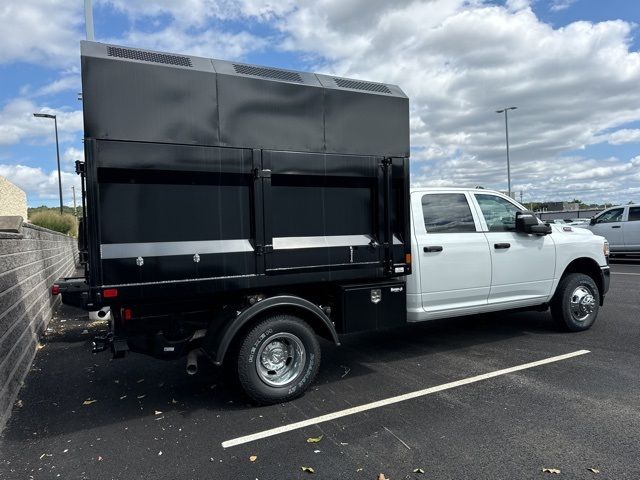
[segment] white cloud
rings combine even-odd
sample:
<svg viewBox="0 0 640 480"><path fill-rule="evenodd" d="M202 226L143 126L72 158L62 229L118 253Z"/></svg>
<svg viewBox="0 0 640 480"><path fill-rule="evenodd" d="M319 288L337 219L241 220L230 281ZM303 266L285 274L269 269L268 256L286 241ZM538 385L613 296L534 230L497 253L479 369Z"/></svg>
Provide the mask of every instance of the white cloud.
<svg viewBox="0 0 640 480"><path fill-rule="evenodd" d="M610 134L608 138L608 143L615 145L619 145L627 143L640 143L640 129L620 129Z"/></svg>
<svg viewBox="0 0 640 480"><path fill-rule="evenodd" d="M84 150L80 148L68 147L61 154L61 160L64 165L70 167L75 168L75 161L77 160L84 161Z"/></svg>
<svg viewBox="0 0 640 480"><path fill-rule="evenodd" d="M576 2L576 0L553 0L551 6L550 5L550 10L554 12L565 10L569 8L570 6Z"/></svg>
<svg viewBox="0 0 640 480"><path fill-rule="evenodd" d="M625 21L576 22L561 28L555 28L539 20L526 2L513 0L504 7L484 3L453 0L378 2L365 1L309 0L280 18L279 27L284 35L283 48L310 54L318 68L331 73L398 84L406 91L410 99L412 112L413 179L414 183L477 185L506 189L506 176L503 117L493 112L500 107L514 105L520 107L509 116L513 184L541 197L554 195L554 189L586 188L594 199L603 192L590 183L572 181L571 172L599 167L603 161L564 157L568 153L602 141L603 132L640 119L640 54L629 49L633 26ZM614 168L612 176L613 191L625 196L629 175L616 175ZM558 182L549 183L548 179L557 171ZM597 170L594 178L601 178L603 171Z"/></svg>
<svg viewBox="0 0 640 480"><path fill-rule="evenodd" d="M43 203L53 204L57 204L59 198L58 175L55 169L47 173L42 168L38 168L22 165L14 165L0 164L0 176L3 176L26 192L29 206L37 206ZM73 205L73 198L71 187L75 185L76 191L76 198L79 199L80 177L73 173L62 171L62 187L63 203L66 205Z"/></svg>
<svg viewBox="0 0 640 480"><path fill-rule="evenodd" d="M78 1L50 0L3 0L0 10L0 46L0 64L12 62L24 62L54 66L64 66L79 62L79 41L82 37L82 30L84 25L83 2Z"/></svg>
<svg viewBox="0 0 640 480"><path fill-rule="evenodd" d="M33 113L38 112L48 113L57 115L57 119L60 142L72 140L74 134L83 131L82 110L64 111L36 105L33 101L22 98L9 101L0 111L0 145L12 145L36 139L50 143L55 142L54 126L52 119L34 118Z"/></svg>
<svg viewBox="0 0 640 480"><path fill-rule="evenodd" d="M239 59L245 56L248 52L263 49L269 42L246 32L230 33L213 29L203 29L196 31L184 29L176 25L172 25L152 33L143 32L138 30L132 30L123 38L108 40L107 43L124 44L142 48L200 56L233 59Z"/></svg>

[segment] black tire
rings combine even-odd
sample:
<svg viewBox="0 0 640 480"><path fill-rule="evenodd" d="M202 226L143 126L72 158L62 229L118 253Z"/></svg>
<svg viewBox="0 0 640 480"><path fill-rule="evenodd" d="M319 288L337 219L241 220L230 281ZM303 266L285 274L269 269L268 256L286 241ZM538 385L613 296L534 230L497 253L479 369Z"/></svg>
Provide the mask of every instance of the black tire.
<svg viewBox="0 0 640 480"><path fill-rule="evenodd" d="M285 402L302 395L315 378L319 369L321 357L320 347L314 332L305 321L292 315L278 314L263 320L247 333L241 341L236 360L238 379L242 388L252 399L261 404L271 404ZM269 363L272 359L276 363ZM268 367L274 367L270 371Z"/></svg>
<svg viewBox="0 0 640 480"><path fill-rule="evenodd" d="M551 313L553 318L562 329L576 332L587 330L592 326L596 319L599 311L600 301L600 295L596 284L592 278L587 275L579 273L571 273L562 278L559 284L551 303ZM591 298L585 296L590 294Z"/></svg>

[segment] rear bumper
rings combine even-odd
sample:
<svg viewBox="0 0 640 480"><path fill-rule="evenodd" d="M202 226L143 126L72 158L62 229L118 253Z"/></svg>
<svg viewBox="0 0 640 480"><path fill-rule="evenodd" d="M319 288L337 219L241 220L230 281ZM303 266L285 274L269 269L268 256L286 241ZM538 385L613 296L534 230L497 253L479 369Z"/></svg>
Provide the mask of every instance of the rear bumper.
<svg viewBox="0 0 640 480"><path fill-rule="evenodd" d="M610 266L601 266L601 278L602 290L601 299L600 303L603 304L604 298L609 289L610 283Z"/></svg>

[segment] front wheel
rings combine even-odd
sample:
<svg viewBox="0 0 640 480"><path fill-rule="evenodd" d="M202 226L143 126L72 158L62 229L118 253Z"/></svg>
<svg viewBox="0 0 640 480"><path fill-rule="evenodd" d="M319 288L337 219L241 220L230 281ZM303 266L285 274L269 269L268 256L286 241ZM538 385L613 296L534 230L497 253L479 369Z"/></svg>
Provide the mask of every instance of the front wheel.
<svg viewBox="0 0 640 480"><path fill-rule="evenodd" d="M599 311L600 299L599 291L593 279L585 274L577 273L573 273L568 275L561 280L551 304L551 315L561 328L572 331L581 331L589 329L595 321Z"/></svg>
<svg viewBox="0 0 640 480"><path fill-rule="evenodd" d="M248 332L242 341L237 355L237 368L239 381L245 392L258 403L269 404L284 402L299 396L306 390L317 374L320 362L320 347L313 331L303 320L293 316L281 314L270 317L264 320Z"/></svg>

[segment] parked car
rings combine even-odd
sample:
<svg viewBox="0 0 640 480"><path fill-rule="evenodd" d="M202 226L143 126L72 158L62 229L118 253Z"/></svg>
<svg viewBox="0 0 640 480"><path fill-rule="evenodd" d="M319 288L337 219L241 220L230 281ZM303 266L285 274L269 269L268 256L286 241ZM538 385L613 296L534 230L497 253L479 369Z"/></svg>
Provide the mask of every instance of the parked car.
<svg viewBox="0 0 640 480"><path fill-rule="evenodd" d="M609 208L592 218L587 228L598 235L604 236L608 241L610 245L611 255L640 254L640 206L634 205L623 205Z"/></svg>

